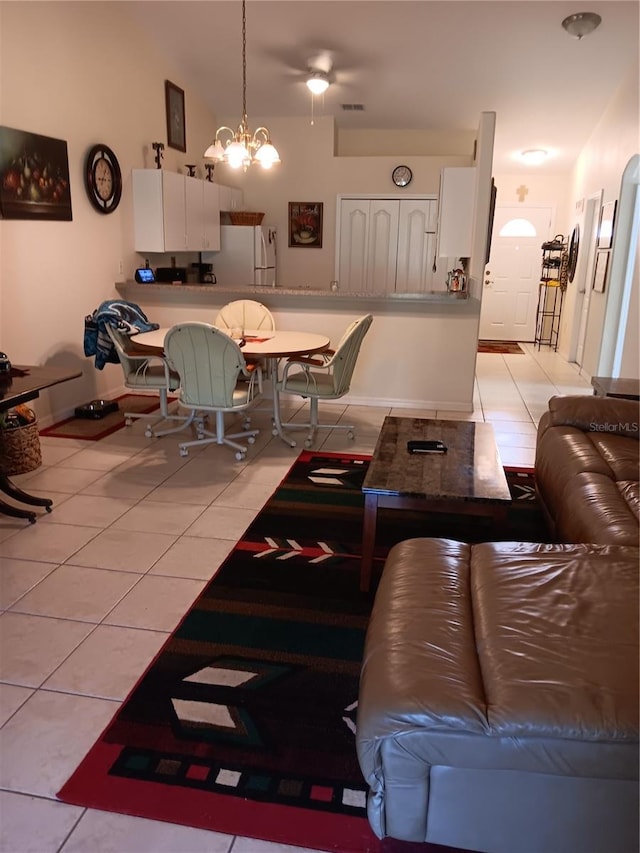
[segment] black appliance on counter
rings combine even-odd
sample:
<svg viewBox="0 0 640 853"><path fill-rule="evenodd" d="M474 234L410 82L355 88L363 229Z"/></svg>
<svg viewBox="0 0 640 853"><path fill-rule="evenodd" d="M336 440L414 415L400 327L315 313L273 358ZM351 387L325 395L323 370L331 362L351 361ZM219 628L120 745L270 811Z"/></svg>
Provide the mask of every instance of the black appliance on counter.
<svg viewBox="0 0 640 853"><path fill-rule="evenodd" d="M216 283L216 278L213 272L213 267L211 263L198 262L200 263L192 263L191 267L197 269L197 280L202 283L207 283L211 284Z"/></svg>
<svg viewBox="0 0 640 853"><path fill-rule="evenodd" d="M163 283L171 283L176 282L185 283L187 279L187 269L184 267L158 267L156 270L156 281Z"/></svg>

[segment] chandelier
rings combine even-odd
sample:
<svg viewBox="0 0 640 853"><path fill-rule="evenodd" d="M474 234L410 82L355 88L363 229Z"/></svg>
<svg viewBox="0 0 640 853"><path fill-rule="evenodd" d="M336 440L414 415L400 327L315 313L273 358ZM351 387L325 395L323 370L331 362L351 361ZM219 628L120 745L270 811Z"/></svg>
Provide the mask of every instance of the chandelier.
<svg viewBox="0 0 640 853"><path fill-rule="evenodd" d="M242 120L235 131L225 125L217 129L214 142L204 152L204 158L218 162L228 163L232 168L242 168L246 171L249 165L257 163L265 169L270 169L274 163L281 162L278 152L271 142L269 131L266 127L260 127L252 134L249 128L246 105L246 17L245 0L242 0L242 53L243 99Z"/></svg>

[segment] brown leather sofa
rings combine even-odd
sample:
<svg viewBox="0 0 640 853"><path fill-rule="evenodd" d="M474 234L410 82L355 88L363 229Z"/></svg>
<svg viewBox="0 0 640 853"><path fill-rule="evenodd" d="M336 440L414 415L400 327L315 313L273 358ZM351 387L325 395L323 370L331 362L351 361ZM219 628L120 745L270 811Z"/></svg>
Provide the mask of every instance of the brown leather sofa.
<svg viewBox="0 0 640 853"><path fill-rule="evenodd" d="M639 486L640 410L637 402L622 399L582 396L552 397L548 410L541 419L538 427L535 469L538 495L556 541L638 545L639 539L640 490Z"/></svg>
<svg viewBox="0 0 640 853"><path fill-rule="evenodd" d="M369 787L368 818L376 835L495 853L636 853L638 849L638 548L626 545L501 543L466 544L444 539L412 539L396 545L388 556L368 629L361 680L356 741L361 767Z"/></svg>

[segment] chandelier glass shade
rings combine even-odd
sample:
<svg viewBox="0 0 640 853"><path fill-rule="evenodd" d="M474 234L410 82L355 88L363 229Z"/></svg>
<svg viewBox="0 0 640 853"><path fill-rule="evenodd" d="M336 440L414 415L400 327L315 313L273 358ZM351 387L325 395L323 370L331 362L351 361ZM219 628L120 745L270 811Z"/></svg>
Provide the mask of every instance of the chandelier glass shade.
<svg viewBox="0 0 640 853"><path fill-rule="evenodd" d="M253 134L249 128L246 106L246 17L245 0L242 1L242 58L243 102L242 119L235 131L227 126L222 126L217 129L214 140L204 153L204 158L216 162L225 162L235 169L242 168L246 170L251 164L256 163L268 170L276 163L281 162L278 152L271 142L270 133L266 127L258 127Z"/></svg>

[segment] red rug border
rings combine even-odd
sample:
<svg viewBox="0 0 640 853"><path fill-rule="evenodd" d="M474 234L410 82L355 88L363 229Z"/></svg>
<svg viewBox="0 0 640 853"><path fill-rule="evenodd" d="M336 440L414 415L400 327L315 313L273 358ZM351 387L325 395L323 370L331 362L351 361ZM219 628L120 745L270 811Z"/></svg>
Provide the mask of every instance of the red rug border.
<svg viewBox="0 0 640 853"><path fill-rule="evenodd" d="M75 415L44 428L39 431L39 436L68 439L75 439L81 441L98 441L123 428L126 423L119 424L104 430L100 433L94 436L80 436L76 434L62 432L51 436L51 432L77 419ZM154 402L147 408L140 411L140 414L149 414L159 407L160 403L158 398L153 395L133 394L125 393L113 399L118 401L128 397L147 397Z"/></svg>

